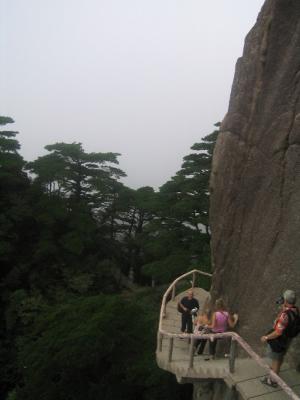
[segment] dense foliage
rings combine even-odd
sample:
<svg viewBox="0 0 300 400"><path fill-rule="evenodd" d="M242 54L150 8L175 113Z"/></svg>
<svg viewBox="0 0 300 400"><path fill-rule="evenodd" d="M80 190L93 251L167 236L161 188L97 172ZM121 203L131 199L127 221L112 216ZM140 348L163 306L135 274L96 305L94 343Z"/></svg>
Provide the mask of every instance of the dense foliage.
<svg viewBox="0 0 300 400"><path fill-rule="evenodd" d="M27 400L134 399L148 400L188 398L190 389L176 384L174 377L157 369L154 357L158 311L164 284L197 265L208 270L210 264L208 215L209 203L208 183L213 148L218 134L217 130L192 147L193 153L185 157L181 170L156 193L150 186L132 190L119 181L125 174L118 166L118 153L87 153L81 143L56 143L45 147L48 153L27 164L20 155L16 131L2 130L0 134L0 266L1 297L0 302L0 372L2 392L0 399ZM0 117L0 125L5 126L14 122L10 117Z"/></svg>

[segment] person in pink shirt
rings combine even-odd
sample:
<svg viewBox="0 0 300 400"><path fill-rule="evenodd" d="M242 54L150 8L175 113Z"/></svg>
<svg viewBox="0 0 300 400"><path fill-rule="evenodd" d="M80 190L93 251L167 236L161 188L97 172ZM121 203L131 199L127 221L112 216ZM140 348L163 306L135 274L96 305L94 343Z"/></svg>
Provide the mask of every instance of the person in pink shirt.
<svg viewBox="0 0 300 400"><path fill-rule="evenodd" d="M208 328L210 328L212 333L222 333L227 331L228 327L233 328L236 323L234 316L227 311L223 299L216 299L215 306L215 311L212 316L211 324L208 325ZM212 342L211 340L209 343L209 352L211 357L215 359L216 347L218 339L216 339Z"/></svg>

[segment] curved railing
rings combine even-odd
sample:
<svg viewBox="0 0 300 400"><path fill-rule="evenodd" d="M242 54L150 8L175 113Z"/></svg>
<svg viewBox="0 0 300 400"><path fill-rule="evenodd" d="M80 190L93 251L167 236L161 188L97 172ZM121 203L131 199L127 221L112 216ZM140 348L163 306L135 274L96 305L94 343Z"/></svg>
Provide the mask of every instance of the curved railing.
<svg viewBox="0 0 300 400"><path fill-rule="evenodd" d="M172 362L173 345L174 339L185 337L190 339L189 358L189 368L193 368L194 356L194 345L196 340L201 339L208 339L212 341L218 338L231 338L230 351L228 359L229 363L229 370L232 374L235 369L235 363L237 347L237 344L260 366L265 369L270 376L289 396L292 400L300 400L296 393L275 373L270 368L263 360L240 335L234 332L230 332L210 334L183 334L176 334L168 332L162 329L162 323L166 313L166 308L167 300L172 290L171 300L174 300L176 293L176 284L181 280L186 278L187 276L192 275L192 287L196 286L195 285L196 274L212 277L212 275L199 270L193 270L177 278L169 287L163 297L160 313L157 348L158 353L162 351L162 343L163 337L169 337L168 358L168 362Z"/></svg>
<svg viewBox="0 0 300 400"><path fill-rule="evenodd" d="M195 286L196 276L198 274L203 276L212 277L212 274L198 270L192 270L182 275L175 280L173 282L168 288L165 293L163 297L162 302L160 314L159 326L160 330L162 326L162 320L165 314L166 307L167 301L172 290L172 292L171 299L174 300L176 293L176 284L190 275L192 275L192 279L191 284L192 284L192 288Z"/></svg>

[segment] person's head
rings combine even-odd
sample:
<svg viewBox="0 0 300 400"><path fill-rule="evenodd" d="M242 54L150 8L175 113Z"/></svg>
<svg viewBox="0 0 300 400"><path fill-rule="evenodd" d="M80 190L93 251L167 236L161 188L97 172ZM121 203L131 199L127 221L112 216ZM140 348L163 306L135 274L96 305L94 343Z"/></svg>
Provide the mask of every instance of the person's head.
<svg viewBox="0 0 300 400"><path fill-rule="evenodd" d="M222 298L220 298L216 300L215 305L215 310L218 311L224 311L226 309L224 301Z"/></svg>
<svg viewBox="0 0 300 400"><path fill-rule="evenodd" d="M292 290L286 290L283 294L284 303L290 305L294 305L296 302L296 295L294 291Z"/></svg>
<svg viewBox="0 0 300 400"><path fill-rule="evenodd" d="M190 289L187 291L187 297L190 299L194 298L193 297L193 291L194 290Z"/></svg>

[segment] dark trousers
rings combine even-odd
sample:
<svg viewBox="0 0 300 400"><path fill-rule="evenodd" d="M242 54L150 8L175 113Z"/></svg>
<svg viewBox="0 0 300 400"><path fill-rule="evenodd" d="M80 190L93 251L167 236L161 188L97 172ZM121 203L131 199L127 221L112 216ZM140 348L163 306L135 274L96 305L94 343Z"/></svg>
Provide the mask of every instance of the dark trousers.
<svg viewBox="0 0 300 400"><path fill-rule="evenodd" d="M189 312L185 312L181 314L181 332L183 332L187 331L187 333L192 333L193 331L193 327L192 316Z"/></svg>
<svg viewBox="0 0 300 400"><path fill-rule="evenodd" d="M212 342L213 341L209 341L209 354L213 356L216 354L216 348L218 339L216 339Z"/></svg>
<svg viewBox="0 0 300 400"><path fill-rule="evenodd" d="M207 341L207 339L199 339L196 343L196 349L199 345L199 347L197 351L198 354L203 354L204 349ZM216 351L216 347L218 339L215 339L213 342L209 340L209 354L213 356L215 355Z"/></svg>
<svg viewBox="0 0 300 400"><path fill-rule="evenodd" d="M197 352L200 356L201 353L202 355L207 341L207 339L200 339L196 341L196 348L198 348Z"/></svg>

